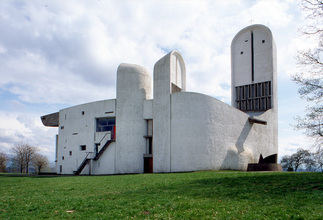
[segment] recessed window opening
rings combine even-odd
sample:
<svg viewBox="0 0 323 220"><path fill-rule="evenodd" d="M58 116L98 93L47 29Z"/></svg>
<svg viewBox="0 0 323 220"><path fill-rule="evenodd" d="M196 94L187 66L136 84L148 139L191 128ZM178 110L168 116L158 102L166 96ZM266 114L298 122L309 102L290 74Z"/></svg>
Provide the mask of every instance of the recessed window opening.
<svg viewBox="0 0 323 220"><path fill-rule="evenodd" d="M153 137L146 136L146 154L153 154Z"/></svg>
<svg viewBox="0 0 323 220"><path fill-rule="evenodd" d="M82 111L82 115L86 114L84 113L86 112Z"/></svg>
<svg viewBox="0 0 323 220"><path fill-rule="evenodd" d="M72 156L72 151L69 151L69 156Z"/></svg>
<svg viewBox="0 0 323 220"><path fill-rule="evenodd" d="M243 111L264 111L272 108L271 99L272 92L271 89L271 83L272 82L268 81L267 82L245 85L236 87L236 104L237 108Z"/></svg>
<svg viewBox="0 0 323 220"><path fill-rule="evenodd" d="M62 156L62 160L64 160L64 156Z"/></svg>
<svg viewBox="0 0 323 220"><path fill-rule="evenodd" d="M242 51L240 52L241 56L244 52Z"/></svg>
<svg viewBox="0 0 323 220"><path fill-rule="evenodd" d="M96 132L100 132L113 131L113 127L115 126L115 117L110 117L108 118L97 118L96 121Z"/></svg>
<svg viewBox="0 0 323 220"><path fill-rule="evenodd" d="M61 126L61 130L65 129L64 128L64 126Z"/></svg>
<svg viewBox="0 0 323 220"><path fill-rule="evenodd" d="M265 40L262 40L262 43L265 43Z"/></svg>
<svg viewBox="0 0 323 220"><path fill-rule="evenodd" d="M176 85L172 83L172 93L180 92L183 90L181 88Z"/></svg>
<svg viewBox="0 0 323 220"><path fill-rule="evenodd" d="M257 84L258 90L257 88L258 92L257 97L261 97L262 95L261 91L262 92L261 84Z"/></svg>
<svg viewBox="0 0 323 220"><path fill-rule="evenodd" d="M80 148L81 151L86 151L86 145L81 145Z"/></svg>

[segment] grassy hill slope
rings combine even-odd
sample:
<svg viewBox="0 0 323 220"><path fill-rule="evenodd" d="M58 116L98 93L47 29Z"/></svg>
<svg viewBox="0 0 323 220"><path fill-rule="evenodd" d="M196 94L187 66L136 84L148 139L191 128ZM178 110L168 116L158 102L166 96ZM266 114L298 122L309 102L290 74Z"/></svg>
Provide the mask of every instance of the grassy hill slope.
<svg viewBox="0 0 323 220"><path fill-rule="evenodd" d="M46 218L55 219L122 219L126 218L151 219L274 219L323 219L323 173L257 173L235 172L218 172L210 171L204 172L165 174L149 174L105 176L69 176L47 177L25 177L21 176L15 177L4 174L0 175L0 219L42 219Z"/></svg>

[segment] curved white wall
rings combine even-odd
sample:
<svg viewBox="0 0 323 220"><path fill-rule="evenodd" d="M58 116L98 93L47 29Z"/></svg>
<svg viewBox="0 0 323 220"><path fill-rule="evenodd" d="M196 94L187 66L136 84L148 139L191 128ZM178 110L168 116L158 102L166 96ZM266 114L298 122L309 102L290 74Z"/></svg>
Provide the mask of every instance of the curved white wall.
<svg viewBox="0 0 323 220"><path fill-rule="evenodd" d="M256 130L262 130L263 131L271 129L271 125L266 126L255 124L251 125L248 121L248 115L218 100L206 95L195 93L176 93L171 95L171 168L171 172L202 170L237 169L246 170L248 163L257 162L260 153L266 154L277 153L270 145L268 132L260 132L260 135Z"/></svg>

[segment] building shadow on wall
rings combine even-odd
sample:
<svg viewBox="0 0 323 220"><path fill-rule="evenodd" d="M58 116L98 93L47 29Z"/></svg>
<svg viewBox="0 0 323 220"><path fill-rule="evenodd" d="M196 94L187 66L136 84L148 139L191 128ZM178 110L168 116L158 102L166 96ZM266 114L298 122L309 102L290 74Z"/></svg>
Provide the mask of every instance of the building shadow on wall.
<svg viewBox="0 0 323 220"><path fill-rule="evenodd" d="M252 153L250 149L245 146L244 145L245 142L247 138L248 137L252 127L252 123L251 125L247 119L236 142L234 145L229 147L227 152L220 169L223 170L230 170L235 169L233 170L239 169L242 167L241 166L246 158L252 156Z"/></svg>

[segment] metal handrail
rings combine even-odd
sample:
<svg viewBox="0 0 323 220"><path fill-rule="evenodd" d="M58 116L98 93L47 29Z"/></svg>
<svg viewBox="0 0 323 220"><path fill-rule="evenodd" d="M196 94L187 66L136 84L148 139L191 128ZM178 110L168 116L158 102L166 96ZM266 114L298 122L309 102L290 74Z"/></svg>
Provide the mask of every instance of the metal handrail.
<svg viewBox="0 0 323 220"><path fill-rule="evenodd" d="M80 175L78 174L81 173L81 172L85 166L87 161L87 160L91 160L89 159L88 158L89 154L93 152L87 152L87 153L84 159L81 164L80 164L75 172L76 175Z"/></svg>
<svg viewBox="0 0 323 220"><path fill-rule="evenodd" d="M82 162L81 165L85 162L89 155L90 154L94 152L87 152L86 156Z"/></svg>
<svg viewBox="0 0 323 220"><path fill-rule="evenodd" d="M103 145L102 144L102 141L106 139L105 138L109 133L111 135L109 140L106 141L113 140L115 140L115 134L117 133L109 131L103 136L103 137L100 141L98 145L99 146ZM94 147L94 152L98 153L97 150L97 146Z"/></svg>
<svg viewBox="0 0 323 220"><path fill-rule="evenodd" d="M108 131L99 142L100 146L101 144L101 143L106 136L108 134L112 134L110 130L110 132Z"/></svg>

